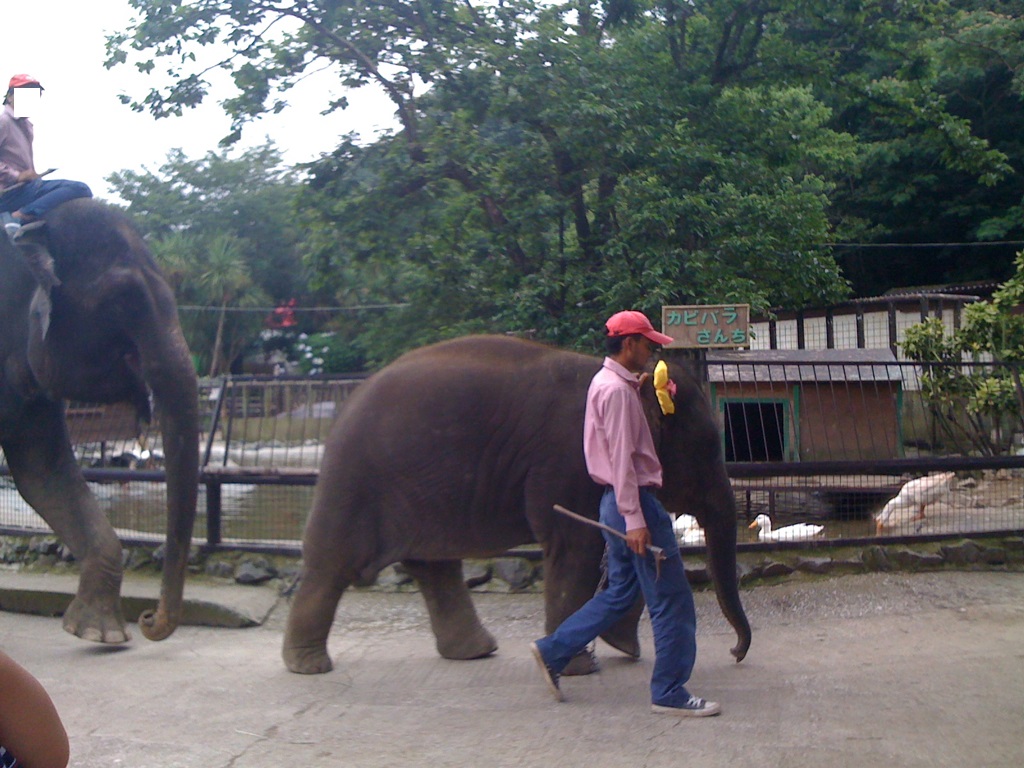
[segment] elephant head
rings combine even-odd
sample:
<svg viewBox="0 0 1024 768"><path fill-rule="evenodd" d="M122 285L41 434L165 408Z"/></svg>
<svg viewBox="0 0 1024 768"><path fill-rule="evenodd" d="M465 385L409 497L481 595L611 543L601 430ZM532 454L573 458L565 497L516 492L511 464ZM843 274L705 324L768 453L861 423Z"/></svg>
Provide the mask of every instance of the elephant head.
<svg viewBox="0 0 1024 768"><path fill-rule="evenodd" d="M679 364L668 363L668 380L672 383L671 406L663 408L657 397L653 379L640 390L644 405L663 467L663 487L658 494L667 510L695 515L706 535L708 565L721 609L737 634L737 643L731 651L737 661L743 660L751 641L751 630L740 600L736 559L737 521L734 497L722 457L721 439L709 411L708 402L693 371Z"/></svg>
<svg viewBox="0 0 1024 768"><path fill-rule="evenodd" d="M25 334L27 367L36 387L54 402L66 399L101 403L130 402L143 422L150 419L150 393L159 418L165 456L168 512L166 550L160 604L139 618L140 629L148 639L161 640L173 633L181 617L184 581L196 508L198 480L198 402L196 377L191 357L180 328L173 294L154 262L144 241L123 213L93 200L79 199L60 206L47 214L45 226L23 230L15 240L38 280L28 310Z"/></svg>

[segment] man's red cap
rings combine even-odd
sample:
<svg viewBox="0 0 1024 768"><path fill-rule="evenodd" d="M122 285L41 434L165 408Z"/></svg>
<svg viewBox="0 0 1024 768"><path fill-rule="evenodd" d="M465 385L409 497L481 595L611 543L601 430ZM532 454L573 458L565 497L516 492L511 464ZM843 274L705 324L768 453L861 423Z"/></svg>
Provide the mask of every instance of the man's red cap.
<svg viewBox="0 0 1024 768"><path fill-rule="evenodd" d="M608 336L614 337L641 334L653 343L660 345L666 345L673 342L673 338L655 330L647 317L640 311L627 310L616 313L607 320L606 325Z"/></svg>
<svg viewBox="0 0 1024 768"><path fill-rule="evenodd" d="M9 89L12 88L35 87L43 91L43 87L38 80L31 76L26 74L17 74L12 76L9 83Z"/></svg>

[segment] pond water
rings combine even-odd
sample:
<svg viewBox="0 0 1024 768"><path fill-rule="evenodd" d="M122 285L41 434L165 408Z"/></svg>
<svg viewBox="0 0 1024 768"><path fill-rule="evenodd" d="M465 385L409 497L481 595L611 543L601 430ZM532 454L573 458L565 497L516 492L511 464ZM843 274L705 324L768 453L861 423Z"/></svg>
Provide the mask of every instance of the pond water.
<svg viewBox="0 0 1024 768"><path fill-rule="evenodd" d="M221 487L222 501L221 537L224 542L257 542L299 546L313 497L313 486L226 484ZM966 483L951 491L947 498L927 508L924 522L905 521L891 531L891 535L958 533L1024 530L1024 480L1011 476ZM166 486L162 483L136 481L124 483L89 483L104 512L122 537L152 536L159 541L165 534ZM823 512L820 503L802 494L778 494L772 515L775 528L803 521L825 525L824 539L874 537L873 508L847 515ZM19 495L9 477L0 477L0 526L46 531L48 527ZM738 542L758 542L757 531L746 528L744 522L769 509L766 503L756 500L747 511L743 493L736 494L739 519ZM206 491L200 487L194 539L202 542L206 537Z"/></svg>
<svg viewBox="0 0 1024 768"><path fill-rule="evenodd" d="M227 540L299 543L312 501L313 488L309 486L223 485L222 490L222 539ZM101 507L119 533L124 536L147 535L164 536L166 515L166 485L158 482L130 482L126 483L89 483ZM19 495L10 478L0 478L0 526L47 530L48 526ZM194 538L204 540L206 533L206 490L200 487Z"/></svg>

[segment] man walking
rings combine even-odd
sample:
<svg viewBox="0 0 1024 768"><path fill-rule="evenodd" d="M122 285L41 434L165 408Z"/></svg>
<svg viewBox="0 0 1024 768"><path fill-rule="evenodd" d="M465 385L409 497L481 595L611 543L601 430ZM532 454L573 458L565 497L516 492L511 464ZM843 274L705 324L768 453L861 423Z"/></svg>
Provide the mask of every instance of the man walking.
<svg viewBox="0 0 1024 768"><path fill-rule="evenodd" d="M694 603L669 516L653 492L662 485L662 469L638 395L646 374L638 379L657 347L672 342L672 338L656 331L646 316L636 311L622 311L606 321L606 357L600 371L593 377L587 397L583 442L588 471L594 481L606 488L600 503L600 522L626 534L626 541L604 531L608 556L607 586L561 624L555 632L531 644L532 652L556 700L563 701L558 676L572 658L631 609L639 593L643 594L651 618L655 647L655 663L650 685L653 713L700 718L720 714L720 705L689 694L686 687L696 659L696 617ZM648 545L662 547L665 557L659 572Z"/></svg>

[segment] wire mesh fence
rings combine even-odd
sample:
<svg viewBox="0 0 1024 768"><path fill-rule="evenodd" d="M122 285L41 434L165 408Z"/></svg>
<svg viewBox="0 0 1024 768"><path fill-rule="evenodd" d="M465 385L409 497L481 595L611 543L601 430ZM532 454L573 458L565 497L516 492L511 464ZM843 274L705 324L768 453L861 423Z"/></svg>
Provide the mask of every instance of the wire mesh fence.
<svg viewBox="0 0 1024 768"><path fill-rule="evenodd" d="M752 353L709 352L705 368L709 397L722 429L723 447L741 513L747 522L768 514L778 541L788 538L783 526L807 523L823 527L814 534L836 542L876 536L894 537L952 535L1024 530L1024 461L1020 379L1018 367L984 362L949 365L897 362L888 350L841 349L833 350L764 350ZM988 390L1006 394L997 404L981 395ZM801 538L812 535L809 528L791 530L790 536Z"/></svg>
<svg viewBox="0 0 1024 768"><path fill-rule="evenodd" d="M741 544L761 540L766 527L747 529L761 514L770 518L772 540L791 541L784 527L799 524L822 526L815 538L838 543L871 537L915 537L1024 531L1024 431L1019 413L1019 369L995 364L921 365L898 361L887 349L763 350L748 353L712 352L697 367L720 428L722 445L736 495ZM297 552L326 438L336 416L362 380L348 377L244 377L204 381L200 390L202 483L195 533L197 544ZM72 404L66 413L75 453L97 499L124 541L159 541L164 537L166 500L159 429L138 423L129 407ZM0 464L0 529L7 532L48 531L48 527L19 496L4 464ZM984 407L972 393L984 382L997 382L1009 395L1000 409Z"/></svg>

